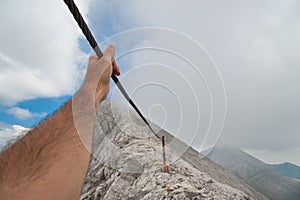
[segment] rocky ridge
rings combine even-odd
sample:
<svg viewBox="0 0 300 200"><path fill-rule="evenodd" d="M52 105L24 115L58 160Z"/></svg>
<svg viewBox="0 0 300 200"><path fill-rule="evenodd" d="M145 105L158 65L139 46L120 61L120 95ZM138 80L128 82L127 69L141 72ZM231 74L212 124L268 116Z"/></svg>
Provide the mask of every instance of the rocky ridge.
<svg viewBox="0 0 300 200"><path fill-rule="evenodd" d="M186 157L185 159L180 158L175 161L168 164L168 173L162 172L162 157L160 141L153 136L147 127L142 125L135 114L130 114L131 117L125 116L123 112L112 104L109 99L101 103L97 113L97 118L94 129L93 151L88 172L86 178L81 194L80 199L144 199L217 199L266 199L245 186L241 185L239 189L236 189L218 181L213 178L204 170L194 165L196 162L189 163L189 159L203 160L207 165L207 162L217 170L221 169L220 167L206 159L201 158L200 153L197 158L187 157L188 156L196 153L189 147L187 151L182 157ZM167 159L172 160L176 154L176 148L167 148ZM167 136L167 143L173 137L162 130L159 133ZM228 179L229 174L221 175L225 172L218 172L218 177ZM238 190L244 187L244 191Z"/></svg>

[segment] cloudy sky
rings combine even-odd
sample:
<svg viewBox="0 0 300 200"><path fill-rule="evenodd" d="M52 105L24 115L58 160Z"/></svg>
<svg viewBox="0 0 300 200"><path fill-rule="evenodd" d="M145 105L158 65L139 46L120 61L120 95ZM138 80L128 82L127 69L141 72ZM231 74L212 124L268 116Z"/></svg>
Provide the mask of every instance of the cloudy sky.
<svg viewBox="0 0 300 200"><path fill-rule="evenodd" d="M201 1L180 1L168 0L136 1L75 0L87 20L98 41L114 42L117 47L119 59L123 74L122 81L144 113L154 121L189 142L196 148L201 149L208 128L208 137L221 144L233 144L238 146L267 162L274 163L289 161L300 165L300 126L298 122L300 118L300 93L297 87L300 82L300 61L298 57L300 37L300 2L296 0L264 0L241 1L235 0L223 1L219 0ZM0 34L0 146L11 136L32 127L47 115L50 114L72 95L78 76L84 67L84 61L90 50L73 19L62 1L53 1L47 0L42 2L31 0L25 2L14 0L0 2L0 19L2 27ZM180 56L192 62L204 77L194 75L190 64L183 62ZM223 130L219 137L218 131L221 127L224 114L223 104L226 104L226 117ZM144 50L131 53L127 51L140 48ZM143 31L139 29L144 27L157 27ZM162 47L168 53L157 50ZM179 54L174 57L173 51ZM158 48L147 49L149 46ZM199 124L197 119L201 115ZM222 91L223 85L226 93Z"/></svg>

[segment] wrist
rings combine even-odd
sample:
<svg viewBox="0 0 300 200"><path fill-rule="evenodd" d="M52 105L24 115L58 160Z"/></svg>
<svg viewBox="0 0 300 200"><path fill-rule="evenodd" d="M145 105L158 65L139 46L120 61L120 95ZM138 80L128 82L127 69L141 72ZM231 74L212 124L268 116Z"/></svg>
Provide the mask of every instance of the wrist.
<svg viewBox="0 0 300 200"><path fill-rule="evenodd" d="M75 96L77 97L75 98L81 98L85 99L88 98L90 99L89 103L91 103L97 110L98 105L103 101L105 100L109 92L110 87L109 83L107 84L99 83L98 86L92 86L94 85L84 83L80 89L78 91Z"/></svg>

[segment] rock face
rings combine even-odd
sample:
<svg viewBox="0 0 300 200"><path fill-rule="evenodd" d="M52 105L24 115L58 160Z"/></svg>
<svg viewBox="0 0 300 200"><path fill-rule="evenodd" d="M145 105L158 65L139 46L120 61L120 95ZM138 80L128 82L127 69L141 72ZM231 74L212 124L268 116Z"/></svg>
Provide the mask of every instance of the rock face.
<svg viewBox="0 0 300 200"><path fill-rule="evenodd" d="M131 119L127 116L123 116L119 108L113 108L109 99L100 104L97 114L97 119L94 130L94 136L91 161L83 188L81 194L80 199L109 199L113 200L120 199L204 199L265 199L250 188L234 181L236 179L225 173L220 167L206 159L202 159L200 155L190 148L184 154L185 159L180 158L168 163L168 173L162 172L162 161L161 144L159 140L155 138L146 126L141 126L143 123L133 114ZM221 183L208 174L202 166L195 166L203 160L205 165L213 170L217 171L217 179L223 179L227 182L240 187L235 189L227 184ZM167 161L172 159L176 153L176 148L167 148ZM164 131L159 132L167 137L167 143L173 137ZM176 145L180 144L185 145L179 141ZM189 159L194 161L189 163Z"/></svg>

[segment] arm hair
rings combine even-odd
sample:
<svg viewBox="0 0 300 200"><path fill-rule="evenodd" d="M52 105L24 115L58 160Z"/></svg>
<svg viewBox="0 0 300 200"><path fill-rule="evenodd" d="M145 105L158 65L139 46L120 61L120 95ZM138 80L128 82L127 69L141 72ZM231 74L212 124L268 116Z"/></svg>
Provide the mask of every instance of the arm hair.
<svg viewBox="0 0 300 200"><path fill-rule="evenodd" d="M75 159L88 165L89 155L81 142L76 130L74 123L72 109L72 100L68 100L60 109L47 119L31 130L24 136L11 145L0 154L0 199L17 199L19 198L18 194L24 194L25 191L30 191L31 186L40 184L42 180L46 180L59 170L58 164L65 160L73 162ZM80 158L84 154L85 159ZM22 195L22 199L26 199L26 197ZM85 171L83 176L85 178ZM45 191L42 191L46 195Z"/></svg>

